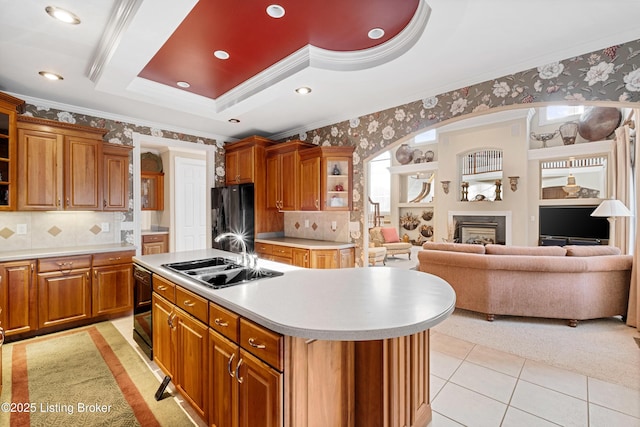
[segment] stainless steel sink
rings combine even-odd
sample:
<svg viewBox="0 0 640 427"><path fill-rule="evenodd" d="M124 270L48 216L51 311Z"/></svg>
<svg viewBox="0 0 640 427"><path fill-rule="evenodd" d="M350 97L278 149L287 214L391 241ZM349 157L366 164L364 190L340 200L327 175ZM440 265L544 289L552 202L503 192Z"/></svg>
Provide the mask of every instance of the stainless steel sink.
<svg viewBox="0 0 640 427"><path fill-rule="evenodd" d="M176 263L165 264L161 266L189 278L205 286L216 289L249 282L255 280L269 278L283 275L283 273L271 270L260 268L251 268L239 264L234 260L221 257L207 259Z"/></svg>

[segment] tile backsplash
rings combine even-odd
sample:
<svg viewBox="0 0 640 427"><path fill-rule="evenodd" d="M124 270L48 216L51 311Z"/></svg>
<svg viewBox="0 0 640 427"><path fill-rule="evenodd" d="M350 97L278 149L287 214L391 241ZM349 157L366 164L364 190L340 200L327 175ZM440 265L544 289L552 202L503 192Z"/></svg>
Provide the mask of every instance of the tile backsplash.
<svg viewBox="0 0 640 427"><path fill-rule="evenodd" d="M119 212L73 212L12 212L0 213L0 252L62 247L70 247L103 244L120 243L123 214Z"/></svg>
<svg viewBox="0 0 640 427"><path fill-rule="evenodd" d="M293 212L284 212L285 226L284 234L287 237L301 238L308 239L341 242L349 242L349 223L350 217L349 212L324 212L297 211ZM335 223L335 231L332 227L332 223Z"/></svg>

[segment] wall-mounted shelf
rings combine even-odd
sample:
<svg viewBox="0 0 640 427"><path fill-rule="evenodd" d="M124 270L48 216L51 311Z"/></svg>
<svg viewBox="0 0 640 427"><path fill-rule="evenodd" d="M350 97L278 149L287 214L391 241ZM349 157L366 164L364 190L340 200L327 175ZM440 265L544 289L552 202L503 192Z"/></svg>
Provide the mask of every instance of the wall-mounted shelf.
<svg viewBox="0 0 640 427"><path fill-rule="evenodd" d="M572 156L580 156L597 154L602 153L609 153L613 150L614 142L613 140L604 140L606 141L601 141L567 145L533 149L528 150L528 160L537 160L558 158L562 158Z"/></svg>
<svg viewBox="0 0 640 427"><path fill-rule="evenodd" d="M431 161L433 162L413 163L405 165L393 166L389 167L389 172L392 174L414 174L424 172L436 171L438 168L438 161Z"/></svg>

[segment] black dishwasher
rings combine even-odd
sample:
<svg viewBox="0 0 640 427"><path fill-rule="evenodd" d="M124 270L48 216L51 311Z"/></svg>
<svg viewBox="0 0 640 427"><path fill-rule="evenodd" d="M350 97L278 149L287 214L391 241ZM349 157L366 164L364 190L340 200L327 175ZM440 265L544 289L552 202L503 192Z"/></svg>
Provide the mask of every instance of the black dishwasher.
<svg viewBox="0 0 640 427"><path fill-rule="evenodd" d="M134 283L134 287L133 291L134 299L134 325L133 336L134 340L148 357L153 361L152 338L152 304L151 300L152 292L152 273L148 270L136 264L133 265Z"/></svg>

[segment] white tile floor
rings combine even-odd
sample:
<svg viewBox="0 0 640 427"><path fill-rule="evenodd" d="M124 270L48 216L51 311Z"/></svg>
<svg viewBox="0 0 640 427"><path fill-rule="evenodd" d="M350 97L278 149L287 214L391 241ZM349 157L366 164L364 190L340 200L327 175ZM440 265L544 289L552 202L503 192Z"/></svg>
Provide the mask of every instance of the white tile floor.
<svg viewBox="0 0 640 427"><path fill-rule="evenodd" d="M621 427L640 427L640 391L613 384L478 345L432 331L431 338L431 370L430 387L433 415L430 427L466 426L515 427L548 426ZM113 321L114 324L147 363L160 381L163 376L155 364L144 357L131 337L132 321L130 316ZM194 427L205 425L178 396L178 400L194 420Z"/></svg>
<svg viewBox="0 0 640 427"><path fill-rule="evenodd" d="M442 334L434 332L431 336L431 394L433 414L432 427L449 426L589 426L640 426L640 390L631 389L481 346Z"/></svg>

